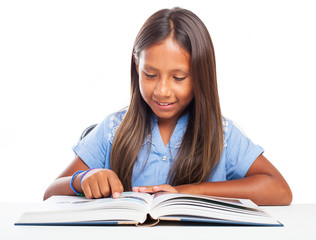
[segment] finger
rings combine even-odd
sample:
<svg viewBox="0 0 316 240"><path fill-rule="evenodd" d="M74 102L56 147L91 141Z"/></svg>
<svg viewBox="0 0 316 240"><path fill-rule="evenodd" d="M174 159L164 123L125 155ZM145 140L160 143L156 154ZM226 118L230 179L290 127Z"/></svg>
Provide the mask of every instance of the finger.
<svg viewBox="0 0 316 240"><path fill-rule="evenodd" d="M107 179L103 179L103 180L98 182L99 188L101 193L103 197L109 197L111 194L111 190L110 192L111 188L110 187Z"/></svg>
<svg viewBox="0 0 316 240"><path fill-rule="evenodd" d="M156 192L155 187L158 187L156 186L140 186L139 188L138 186L138 190L139 192L148 193L152 193Z"/></svg>
<svg viewBox="0 0 316 240"><path fill-rule="evenodd" d="M111 189L111 191L113 198L119 198L121 193L123 192L123 186L121 182L116 175L112 175L108 177L109 184Z"/></svg>
<svg viewBox="0 0 316 240"><path fill-rule="evenodd" d="M95 181L96 181L96 178L93 176L95 172L99 171L99 169L93 169L91 170L85 174L81 181L81 187L85 196L88 198L94 198L93 191L94 191L91 184Z"/></svg>
<svg viewBox="0 0 316 240"><path fill-rule="evenodd" d="M164 184L162 185L154 186L153 189L155 192L163 191L168 192L176 193L177 191L175 188L170 185L166 184Z"/></svg>
<svg viewBox="0 0 316 240"><path fill-rule="evenodd" d="M133 187L132 190L134 192L139 192L139 187Z"/></svg>
<svg viewBox="0 0 316 240"><path fill-rule="evenodd" d="M162 184L164 185L148 186L143 186L139 187L139 192L150 193L154 193L162 191L175 193L178 191L175 188L167 184Z"/></svg>
<svg viewBox="0 0 316 240"><path fill-rule="evenodd" d="M97 181L93 181L95 182L90 183L90 188L94 199L95 198L101 198L102 196L102 194L100 190L99 185Z"/></svg>
<svg viewBox="0 0 316 240"><path fill-rule="evenodd" d="M91 199L92 198L93 198L92 192L90 186L87 184L82 184L82 189L85 196L86 197Z"/></svg>

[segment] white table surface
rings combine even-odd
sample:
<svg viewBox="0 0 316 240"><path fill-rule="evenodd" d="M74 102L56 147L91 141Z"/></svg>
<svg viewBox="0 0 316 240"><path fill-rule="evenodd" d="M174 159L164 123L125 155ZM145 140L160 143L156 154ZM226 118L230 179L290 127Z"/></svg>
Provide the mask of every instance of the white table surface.
<svg viewBox="0 0 316 240"><path fill-rule="evenodd" d="M162 226L146 227L124 226L97 226L93 227L47 226L14 226L14 224L19 218L23 212L35 205L30 203L0 203L0 239L35 239L47 240L52 239L58 240L65 239L83 239L87 240L98 239L109 239L113 240L122 239L135 239L139 240L144 239L159 239L163 240L168 239L188 239L192 240L203 239L228 239L232 240L241 239L245 240L250 239L254 240L263 239L284 239L307 240L311 239L316 240L316 204L295 204L290 206L280 207L262 207L262 209L284 224L284 227L256 227L234 226Z"/></svg>

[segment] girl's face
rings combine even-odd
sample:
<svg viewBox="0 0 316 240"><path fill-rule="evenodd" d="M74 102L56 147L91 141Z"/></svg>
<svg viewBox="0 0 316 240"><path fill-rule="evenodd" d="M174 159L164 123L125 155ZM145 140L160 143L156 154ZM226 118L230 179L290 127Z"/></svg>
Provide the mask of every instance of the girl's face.
<svg viewBox="0 0 316 240"><path fill-rule="evenodd" d="M139 83L141 95L146 103L147 103L158 118L159 123L174 123L180 117L184 110L194 97L193 84L190 74L190 54L175 41L172 37L169 37L158 44L152 46L140 53L138 65L136 66L139 76Z"/></svg>

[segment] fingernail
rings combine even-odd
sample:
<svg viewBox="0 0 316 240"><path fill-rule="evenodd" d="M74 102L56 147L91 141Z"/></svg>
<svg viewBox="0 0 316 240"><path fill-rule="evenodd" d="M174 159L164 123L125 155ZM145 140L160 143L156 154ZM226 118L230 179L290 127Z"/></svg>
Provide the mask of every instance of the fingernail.
<svg viewBox="0 0 316 240"><path fill-rule="evenodd" d="M158 190L160 188L158 186L154 186L153 189L154 190Z"/></svg>
<svg viewBox="0 0 316 240"><path fill-rule="evenodd" d="M145 191L146 189L146 187L139 187L139 191Z"/></svg>
<svg viewBox="0 0 316 240"><path fill-rule="evenodd" d="M120 196L121 195L117 192L116 191L113 195L113 198L119 198Z"/></svg>

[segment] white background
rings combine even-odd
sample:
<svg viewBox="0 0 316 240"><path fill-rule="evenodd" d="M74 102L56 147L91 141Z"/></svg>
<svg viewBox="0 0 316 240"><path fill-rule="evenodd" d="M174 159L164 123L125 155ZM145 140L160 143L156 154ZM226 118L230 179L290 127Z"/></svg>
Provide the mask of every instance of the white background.
<svg viewBox="0 0 316 240"><path fill-rule="evenodd" d="M1 163L0 178L0 201L41 201L46 188L74 158L72 147L77 141L82 131L91 124L100 122L107 115L128 105L129 101L129 77L132 46L136 35L141 26L150 15L159 9L177 6L188 8L199 16L208 28L214 43L217 62L218 83L223 114L236 122L251 139L265 149L265 155L282 173L292 188L295 203L316 202L315 174L316 160L314 153L316 128L315 97L316 63L316 8L312 1L303 0L291 1L233 1L218 0L214 1L174 1L170 0L148 1L81 1L77 0L45 1L41 0L19 1L0 1L0 159Z"/></svg>

